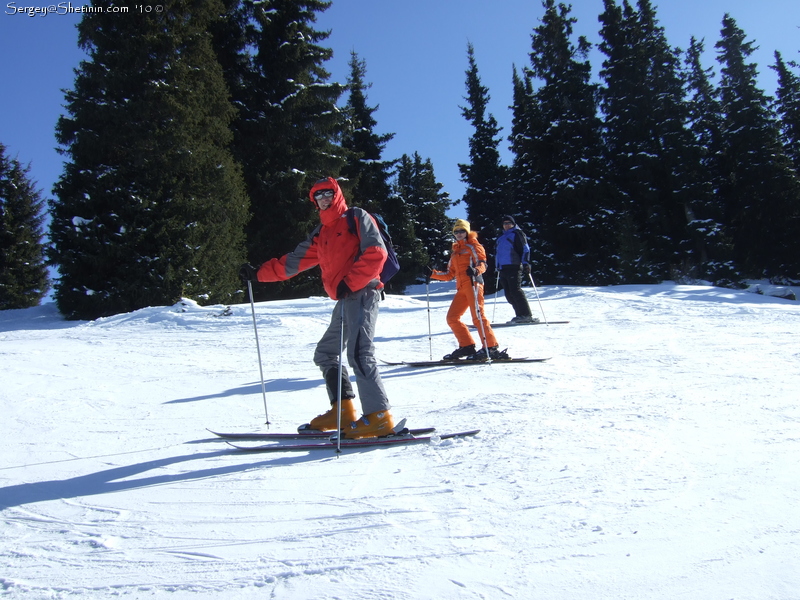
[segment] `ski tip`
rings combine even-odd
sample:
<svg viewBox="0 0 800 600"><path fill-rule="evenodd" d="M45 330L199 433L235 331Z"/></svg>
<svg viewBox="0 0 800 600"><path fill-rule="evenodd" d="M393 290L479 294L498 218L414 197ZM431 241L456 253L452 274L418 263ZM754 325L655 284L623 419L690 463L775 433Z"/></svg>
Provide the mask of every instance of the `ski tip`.
<svg viewBox="0 0 800 600"><path fill-rule="evenodd" d="M456 434L456 436L472 436L476 435L481 432L481 429L473 429L475 430L470 430L462 432Z"/></svg>
<svg viewBox="0 0 800 600"><path fill-rule="evenodd" d="M479 429L473 429L475 430L470 430L452 433L443 434L438 437L442 440L458 438L463 437L468 437L475 436L482 431Z"/></svg>

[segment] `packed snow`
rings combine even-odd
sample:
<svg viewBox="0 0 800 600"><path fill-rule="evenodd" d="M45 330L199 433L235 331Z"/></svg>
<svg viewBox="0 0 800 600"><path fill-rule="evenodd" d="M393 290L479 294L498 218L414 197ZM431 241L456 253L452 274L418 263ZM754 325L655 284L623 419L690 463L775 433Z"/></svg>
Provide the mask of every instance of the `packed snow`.
<svg viewBox="0 0 800 600"><path fill-rule="evenodd" d="M0 596L5 598L336 599L608 599L792 600L800 597L800 305L794 301L744 291L666 283L609 287L545 287L527 292L535 315L570 323L497 329L499 341L515 357L552 357L548 362L428 368L381 367L395 415L414 427L435 426L441 433L481 428L478 436L391 448L265 454L241 453L206 431L291 431L328 407L326 392L311 356L327 323L334 303L324 297L255 304L266 391L262 392L250 304L202 307L190 301L87 322L64 322L52 303L26 310L0 312L2 459L0 466ZM414 287L406 296L389 296L382 304L376 340L379 358L392 361L437 359L456 346L444 318L454 290L450 283ZM502 297L487 297L486 311L498 323L514 316Z"/></svg>

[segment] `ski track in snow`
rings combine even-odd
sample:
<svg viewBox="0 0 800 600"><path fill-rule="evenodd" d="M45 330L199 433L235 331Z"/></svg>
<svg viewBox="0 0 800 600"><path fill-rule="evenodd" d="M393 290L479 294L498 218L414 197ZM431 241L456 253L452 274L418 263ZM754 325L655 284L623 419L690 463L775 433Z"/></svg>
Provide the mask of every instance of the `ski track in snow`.
<svg viewBox="0 0 800 600"><path fill-rule="evenodd" d="M497 336L512 356L553 357L542 364L433 368L381 367L396 417L408 417L410 427L434 425L443 432L481 428L479 436L405 447L264 455L238 453L204 430L264 431L265 416L249 305L201 307L190 301L87 322L63 322L52 305L0 313L4 450L0 476L0 596L10 598L129 598L430 599L560 598L598 600L681 598L755 600L796 600L800 595L798 560L800 415L796 397L800 376L800 305L748 292L668 284L599 288L545 287L538 290L547 318L569 320L570 324L498 329ZM312 357L314 346L327 325L333 301L311 298L256 304L271 431L290 431L326 408L327 398ZM444 319L453 291L447 283L430 286L431 335L424 286L383 302L376 341L380 359L437 359L455 346ZM514 315L504 299L487 298L486 311L501 323ZM528 290L533 315L541 314L536 296Z"/></svg>

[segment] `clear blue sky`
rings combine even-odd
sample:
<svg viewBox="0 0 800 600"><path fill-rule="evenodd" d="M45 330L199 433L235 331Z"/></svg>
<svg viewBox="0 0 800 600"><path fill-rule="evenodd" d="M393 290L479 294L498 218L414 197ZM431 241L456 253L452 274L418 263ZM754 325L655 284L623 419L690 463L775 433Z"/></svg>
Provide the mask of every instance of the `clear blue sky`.
<svg viewBox="0 0 800 600"><path fill-rule="evenodd" d="M417 152L424 158L432 158L437 177L454 200L460 198L465 190L456 164L468 161L468 140L471 129L460 113L459 106L464 104L467 42L474 44L481 79L492 95L490 110L508 135L511 120L512 68L527 65L531 33L544 11L539 0L335 0L329 10L318 17L317 28L332 30L326 45L334 50L334 58L327 65L334 81L345 81L351 49L367 62L368 100L371 106L379 105L377 133L395 133L384 159ZM0 22L0 140L23 164L31 163L31 174L47 198L62 169L62 158L55 150L54 126L63 109L63 89L73 87L73 70L84 56L77 46L76 24L80 15L54 14L30 17L13 11L23 6L48 6L31 2L3 0ZM672 45L686 48L692 35L706 40L705 66L718 68L713 47L718 40L723 16L727 12L760 48L752 59L759 65L762 90L774 96L777 80L771 68L775 49L787 60L800 60L800 0L654 0L659 21ZM597 16L602 12L603 0L575 0L572 14L577 18L576 33L587 36L590 42L599 43ZM603 56L595 52L592 56L593 70L598 71ZM463 216L463 205L454 209L454 216ZM510 159L505 141L502 146L506 161ZM73 7L86 3L80 0L72 0Z"/></svg>

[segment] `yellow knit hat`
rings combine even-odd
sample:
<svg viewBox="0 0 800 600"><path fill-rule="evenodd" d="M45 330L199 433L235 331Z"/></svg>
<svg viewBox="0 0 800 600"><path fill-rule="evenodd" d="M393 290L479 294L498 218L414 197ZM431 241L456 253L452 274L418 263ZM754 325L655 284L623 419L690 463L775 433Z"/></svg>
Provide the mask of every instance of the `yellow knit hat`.
<svg viewBox="0 0 800 600"><path fill-rule="evenodd" d="M470 224L467 220L457 219L453 227L453 231L460 229L466 230L469 234L470 230Z"/></svg>

